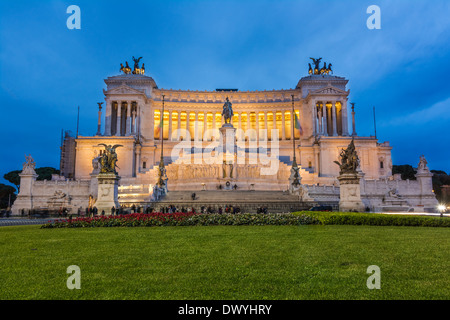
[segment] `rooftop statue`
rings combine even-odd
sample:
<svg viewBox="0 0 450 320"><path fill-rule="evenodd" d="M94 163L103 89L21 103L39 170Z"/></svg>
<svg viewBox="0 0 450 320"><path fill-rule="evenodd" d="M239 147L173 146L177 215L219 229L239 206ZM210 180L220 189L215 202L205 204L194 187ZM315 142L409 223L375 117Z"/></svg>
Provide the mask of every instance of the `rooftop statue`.
<svg viewBox="0 0 450 320"><path fill-rule="evenodd" d="M421 155L420 157L420 161L418 165L418 173L422 173L426 172L426 173L430 172L428 167L427 164L427 160L426 160L424 155Z"/></svg>
<svg viewBox="0 0 450 320"><path fill-rule="evenodd" d="M132 70L128 63L128 61L125 62L126 65L124 67L122 62L120 65L120 71L121 71L126 74L142 74L142 76L145 72L145 68L143 63L141 69L139 66L139 62L142 58L143 57L135 58L133 55L132 59L134 62L134 69Z"/></svg>
<svg viewBox="0 0 450 320"><path fill-rule="evenodd" d="M130 74L131 72L131 68L129 66L127 61L126 60L126 64L125 68L121 62L120 66L121 65L120 71L124 72L126 74Z"/></svg>
<svg viewBox="0 0 450 320"><path fill-rule="evenodd" d="M340 175L345 174L357 174L357 169L359 166L359 157L358 157L354 143L354 139L353 138L347 149L344 149L341 151L340 158L341 161L334 161L334 163L338 164L340 168Z"/></svg>
<svg viewBox="0 0 450 320"><path fill-rule="evenodd" d="M313 58L311 58L309 59L313 60L314 66L314 74L319 74L320 70L320 66L319 65L322 59L322 58L317 59Z"/></svg>
<svg viewBox="0 0 450 320"><path fill-rule="evenodd" d="M310 63L307 65L309 65L309 69L308 72L311 76L311 74L320 75L328 74L332 73L332 68L331 70L332 64L330 63L327 68L327 64L326 61L321 69L320 67L320 63L322 59L322 58L317 59L313 58L309 58L312 60L313 60L314 68L312 68Z"/></svg>
<svg viewBox="0 0 450 320"><path fill-rule="evenodd" d="M22 174L35 174L35 162L31 156L32 155L25 155L26 160L27 161L23 163L23 167Z"/></svg>
<svg viewBox="0 0 450 320"><path fill-rule="evenodd" d="M105 147L105 151L100 157L98 161L99 161L100 167L100 173L112 173L117 174L116 170L114 169L117 167L116 162L118 161L117 157L116 148L121 147L123 146L121 145L107 145L102 143L102 144L97 145L99 146L103 145Z"/></svg>
<svg viewBox="0 0 450 320"><path fill-rule="evenodd" d="M139 68L139 61L143 58L141 57L137 58L137 59L133 56L132 58L134 62L134 69L132 73L135 74L144 74L145 71L144 64L143 64L142 68Z"/></svg>

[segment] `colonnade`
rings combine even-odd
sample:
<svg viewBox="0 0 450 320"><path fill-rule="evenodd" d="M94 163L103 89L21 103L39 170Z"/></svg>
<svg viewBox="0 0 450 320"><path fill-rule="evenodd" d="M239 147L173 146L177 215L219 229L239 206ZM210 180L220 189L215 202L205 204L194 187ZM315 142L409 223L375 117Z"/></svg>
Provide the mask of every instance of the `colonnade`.
<svg viewBox="0 0 450 320"><path fill-rule="evenodd" d="M139 130L140 121L139 116L138 109L139 107L136 101L127 100L125 101L107 101L107 104L105 114L105 135L110 136L128 136L136 134Z"/></svg>
<svg viewBox="0 0 450 320"><path fill-rule="evenodd" d="M316 101L316 99L313 103L313 114L316 116L313 122L313 131L315 136L348 136L348 126L347 101Z"/></svg>
<svg viewBox="0 0 450 320"><path fill-rule="evenodd" d="M204 133L209 129L219 129L224 122L223 118L220 112L212 111L192 111L170 110L164 110L163 131L159 130L161 119L161 110L154 110L154 137L156 140L161 139L161 134L165 140L173 141L186 140L188 135L191 140L213 140L212 136ZM257 112L235 111L232 120L233 126L237 129L242 129L237 131L237 139L242 140L257 140L268 141L272 140L272 129L277 130L277 135L279 140L290 140L292 135L292 119L291 115L292 111L265 111ZM300 134L296 128L294 131L295 139L300 139ZM298 117L299 119L299 110L294 110Z"/></svg>

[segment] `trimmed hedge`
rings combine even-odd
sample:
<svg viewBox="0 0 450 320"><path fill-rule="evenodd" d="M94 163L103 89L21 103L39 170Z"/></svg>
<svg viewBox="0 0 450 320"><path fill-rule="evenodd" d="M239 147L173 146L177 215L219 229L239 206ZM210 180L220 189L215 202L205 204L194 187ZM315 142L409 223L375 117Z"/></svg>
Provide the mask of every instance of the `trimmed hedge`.
<svg viewBox="0 0 450 320"><path fill-rule="evenodd" d="M333 212L316 212L305 211L294 213L294 215L303 216L308 216L319 221L322 225L359 225L382 226L410 226L433 227L450 227L450 219L446 217L434 217L426 216L404 215L386 214L366 213L355 213Z"/></svg>
<svg viewBox="0 0 450 320"><path fill-rule="evenodd" d="M204 214L182 213L165 214L161 213L141 214L138 213L134 214L130 214L114 216L100 216L92 218L81 218L56 220L48 223L41 226L41 228L72 228L95 227L141 227L164 226L202 226L225 225L298 225L319 224L318 220L308 215L276 214Z"/></svg>

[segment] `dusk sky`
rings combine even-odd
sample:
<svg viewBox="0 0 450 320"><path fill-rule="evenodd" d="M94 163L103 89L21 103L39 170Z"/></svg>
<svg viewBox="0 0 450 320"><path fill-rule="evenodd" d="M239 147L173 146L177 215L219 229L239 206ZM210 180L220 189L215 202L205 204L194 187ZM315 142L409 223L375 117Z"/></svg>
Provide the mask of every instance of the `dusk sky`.
<svg viewBox="0 0 450 320"><path fill-rule="evenodd" d="M0 122L1 155L0 162L0 176L12 170L21 169L25 154L31 154L38 167L49 166L59 168L61 129L76 131L77 109L80 105L80 135L94 135L97 129L97 102L104 102L105 77L119 74L120 63L131 60L132 56L142 56L147 75L153 77L159 87L168 89L213 90L217 88L237 88L241 90L265 90L294 88L300 78L307 75L309 57L322 57L325 62L333 64L334 75L349 79L350 101L356 103L356 130L359 136L374 136L373 106L376 106L377 135L380 142L389 141L392 146L393 165L408 164L416 166L422 153L427 159L430 169L450 171L450 0L330 1L245 0L233 1L190 0L182 1L99 1L49 1L1 0L0 5L0 96L2 115ZM381 8L381 30L369 30L366 25L368 7L374 4ZM69 5L78 5L81 10L81 30L69 30L65 22L70 15L66 11Z"/></svg>

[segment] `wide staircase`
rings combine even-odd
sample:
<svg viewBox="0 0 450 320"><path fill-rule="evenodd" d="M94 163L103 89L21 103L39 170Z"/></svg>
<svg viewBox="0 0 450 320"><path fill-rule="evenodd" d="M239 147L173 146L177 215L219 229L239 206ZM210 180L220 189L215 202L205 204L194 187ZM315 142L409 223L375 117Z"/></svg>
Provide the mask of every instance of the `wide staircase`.
<svg viewBox="0 0 450 320"><path fill-rule="evenodd" d="M167 195L162 199L150 204L154 210L159 210L163 207L167 207L173 204L178 210L192 208L199 212L202 207L206 208L211 207L217 212L220 206L223 210L227 206L238 207L241 212L253 213L257 212L258 208L266 207L270 213L279 213L306 210L312 207L315 203L300 202L298 196L289 194L289 192L277 191L250 191L228 190L222 190L218 191L169 191ZM192 197L195 192L195 199Z"/></svg>

